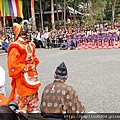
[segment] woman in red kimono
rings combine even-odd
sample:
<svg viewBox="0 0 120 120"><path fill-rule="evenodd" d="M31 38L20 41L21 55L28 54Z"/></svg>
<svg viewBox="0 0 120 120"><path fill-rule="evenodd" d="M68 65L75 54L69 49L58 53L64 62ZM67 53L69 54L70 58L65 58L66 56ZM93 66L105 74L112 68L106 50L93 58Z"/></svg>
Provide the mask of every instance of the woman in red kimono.
<svg viewBox="0 0 120 120"><path fill-rule="evenodd" d="M88 40L86 38L85 43L85 48L83 49L88 49Z"/></svg>
<svg viewBox="0 0 120 120"><path fill-rule="evenodd" d="M105 38L103 44L103 48L106 49L107 49L109 44L107 38Z"/></svg>
<svg viewBox="0 0 120 120"><path fill-rule="evenodd" d="M83 37L82 42L82 49L85 49L85 39Z"/></svg>
<svg viewBox="0 0 120 120"><path fill-rule="evenodd" d="M36 68L40 61L39 60L36 56L35 51L35 47L34 43L31 42L28 35L28 25L26 22L21 25L17 23L13 23L13 26L15 34L15 38L13 43L11 43L8 49L8 71L9 75L12 79L11 86L12 84L12 90L10 95L8 99L8 103L12 101L18 102L19 110L24 113L29 112L38 112L38 102L39 104L38 97L38 91L41 84L40 83L38 80L38 73Z"/></svg>
<svg viewBox="0 0 120 120"><path fill-rule="evenodd" d="M114 48L119 48L119 41L117 37L115 37L114 40Z"/></svg>
<svg viewBox="0 0 120 120"><path fill-rule="evenodd" d="M102 49L103 47L102 43L102 39L99 38L98 41L98 49Z"/></svg>
<svg viewBox="0 0 120 120"><path fill-rule="evenodd" d="M112 38L111 40L110 38L108 48L111 49L113 49L114 46Z"/></svg>
<svg viewBox="0 0 120 120"><path fill-rule="evenodd" d="M88 38L88 49L91 49L92 47L92 43L91 38Z"/></svg>
<svg viewBox="0 0 120 120"><path fill-rule="evenodd" d="M96 47L96 41L97 40L93 39L91 45L92 45L91 49L95 49Z"/></svg>

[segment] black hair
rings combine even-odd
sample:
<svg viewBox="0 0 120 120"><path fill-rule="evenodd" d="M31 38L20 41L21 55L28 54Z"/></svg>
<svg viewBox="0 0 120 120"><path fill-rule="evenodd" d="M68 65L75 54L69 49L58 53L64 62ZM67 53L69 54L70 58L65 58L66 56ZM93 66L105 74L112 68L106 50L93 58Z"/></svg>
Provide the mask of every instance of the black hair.
<svg viewBox="0 0 120 120"><path fill-rule="evenodd" d="M55 78L55 79L66 80L67 78L67 76L65 76L57 75L56 73Z"/></svg>

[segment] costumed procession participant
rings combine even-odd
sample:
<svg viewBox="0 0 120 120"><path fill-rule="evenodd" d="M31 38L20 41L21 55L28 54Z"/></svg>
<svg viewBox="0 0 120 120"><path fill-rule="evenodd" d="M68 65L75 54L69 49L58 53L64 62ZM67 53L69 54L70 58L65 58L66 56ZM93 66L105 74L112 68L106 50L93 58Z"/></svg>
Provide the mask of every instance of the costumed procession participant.
<svg viewBox="0 0 120 120"><path fill-rule="evenodd" d="M71 34L72 34L72 28L70 19L68 19L68 33Z"/></svg>
<svg viewBox="0 0 120 120"><path fill-rule="evenodd" d="M61 119L63 118L63 114L72 114L77 113L81 114L85 112L84 105L83 107L81 103L78 99L78 97L75 91L71 85L65 84L66 79L67 81L68 75L67 68L64 62L62 62L56 69L54 76L54 80L53 83L47 85L44 89L42 94L41 103L41 107L40 105L41 112L44 118L61 118Z"/></svg>
<svg viewBox="0 0 120 120"><path fill-rule="evenodd" d="M3 67L0 66L0 79L1 77L0 82L0 106L3 105L5 105L7 101L7 98L5 98L6 93L5 92L5 69L4 71Z"/></svg>
<svg viewBox="0 0 120 120"><path fill-rule="evenodd" d="M36 68L40 61L39 60L36 56L35 51L35 44L32 42L31 41L29 37L29 21L22 21L22 24L14 23L13 24L13 25L15 36L14 42L10 44L9 48L8 49L8 71L9 75L12 79L11 86L12 84L12 90L10 95L8 99L8 103L12 101L16 102L18 103L19 111L24 112L22 113L31 112L38 112L38 101L39 103L38 95L38 91L41 84L40 83L38 80L38 73Z"/></svg>

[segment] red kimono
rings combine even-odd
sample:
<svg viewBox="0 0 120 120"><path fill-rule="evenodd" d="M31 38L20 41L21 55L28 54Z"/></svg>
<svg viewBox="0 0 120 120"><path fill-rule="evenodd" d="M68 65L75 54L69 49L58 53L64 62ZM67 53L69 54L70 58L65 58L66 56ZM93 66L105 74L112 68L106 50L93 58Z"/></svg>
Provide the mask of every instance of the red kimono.
<svg viewBox="0 0 120 120"><path fill-rule="evenodd" d="M85 49L88 49L88 42L85 42Z"/></svg>
<svg viewBox="0 0 120 120"><path fill-rule="evenodd" d="M109 44L107 43L109 42L104 42L103 44L103 48L106 49L107 49Z"/></svg>
<svg viewBox="0 0 120 120"><path fill-rule="evenodd" d="M103 47L102 42L98 42L98 49L102 49Z"/></svg>
<svg viewBox="0 0 120 120"><path fill-rule="evenodd" d="M108 46L109 49L112 49L114 46L113 42L110 42Z"/></svg>
<svg viewBox="0 0 120 120"><path fill-rule="evenodd" d="M96 44L97 43L93 42L90 44L92 45L91 48L94 49L96 48Z"/></svg>
<svg viewBox="0 0 120 120"><path fill-rule="evenodd" d="M78 51L79 50L82 49L82 43L80 41L77 46Z"/></svg>

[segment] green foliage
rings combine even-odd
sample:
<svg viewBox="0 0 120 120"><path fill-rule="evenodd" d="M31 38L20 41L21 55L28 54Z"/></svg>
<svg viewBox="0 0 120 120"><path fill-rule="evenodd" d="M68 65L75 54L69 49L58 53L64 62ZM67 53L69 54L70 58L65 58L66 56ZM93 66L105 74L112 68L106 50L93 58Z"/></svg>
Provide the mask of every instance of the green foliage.
<svg viewBox="0 0 120 120"><path fill-rule="evenodd" d="M65 27L64 26L60 26L60 29L64 29Z"/></svg>
<svg viewBox="0 0 120 120"><path fill-rule="evenodd" d="M118 14L117 17L117 21L120 22L120 14Z"/></svg>
<svg viewBox="0 0 120 120"><path fill-rule="evenodd" d="M45 24L44 22L44 27L48 26L49 31L52 27L52 23L50 23L46 22Z"/></svg>
<svg viewBox="0 0 120 120"><path fill-rule="evenodd" d="M116 4L115 15L117 21L120 22L120 1L118 0L117 0Z"/></svg>
<svg viewBox="0 0 120 120"><path fill-rule="evenodd" d="M112 8L109 2L108 2L105 9L104 14L105 14L105 18L103 19L110 21L112 17L112 9L110 8Z"/></svg>
<svg viewBox="0 0 120 120"><path fill-rule="evenodd" d="M83 25L87 24L91 26L92 25L94 25L97 21L97 23L100 22L102 16L103 18L103 19L106 23L106 21L111 22L112 18L112 8L113 2L117 1L116 2L115 9L115 20L119 21L120 23L120 0L66 0L66 6L70 6L70 7L74 8L80 12L82 12L84 16L82 16L82 19L80 18L78 18L82 20L81 21L85 21L80 23L84 24ZM25 4L26 0L23 0L23 8L25 19L29 19L27 18L31 15L30 6L30 0L27 0L29 5ZM44 17L44 10L49 9L47 8L51 8L51 0L42 0L42 4L43 14ZM41 0L35 0L35 11L40 13L40 6L39 1ZM64 0L58 0L58 5L62 7L64 6ZM86 7L80 8L79 6L82 5L86 5ZM51 23L49 23L48 26L51 27ZM46 26L46 23L44 23L44 26ZM54 0L54 4L55 2L55 0ZM29 11L28 9L29 8Z"/></svg>

